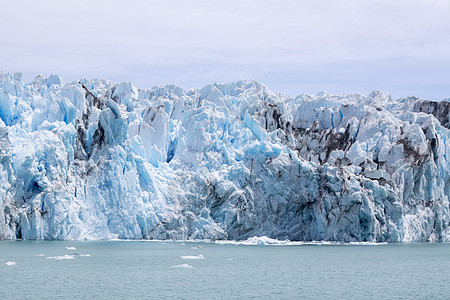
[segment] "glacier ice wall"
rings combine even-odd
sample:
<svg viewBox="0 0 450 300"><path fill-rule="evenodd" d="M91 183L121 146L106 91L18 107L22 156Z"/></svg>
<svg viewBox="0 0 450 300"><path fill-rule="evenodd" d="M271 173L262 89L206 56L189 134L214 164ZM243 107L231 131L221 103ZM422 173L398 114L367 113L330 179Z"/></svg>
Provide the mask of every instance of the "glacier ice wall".
<svg viewBox="0 0 450 300"><path fill-rule="evenodd" d="M114 84L105 80L85 80L64 84L58 75L39 76L29 83L22 82L21 75L0 73L0 239L107 239L116 238L139 239L244 239L256 235L289 240L375 241L450 241L449 197L450 193L449 158L450 102L435 102L411 97L394 100L387 93L373 92L367 97L360 95L301 95L294 98L273 93L259 83L242 81L226 84L213 84L200 89L185 91L172 85L139 90L130 83Z"/></svg>

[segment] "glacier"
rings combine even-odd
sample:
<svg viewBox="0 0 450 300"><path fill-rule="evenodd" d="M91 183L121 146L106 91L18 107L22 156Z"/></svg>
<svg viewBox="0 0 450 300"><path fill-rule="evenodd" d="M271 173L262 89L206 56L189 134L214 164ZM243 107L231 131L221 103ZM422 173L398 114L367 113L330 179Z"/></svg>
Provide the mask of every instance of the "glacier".
<svg viewBox="0 0 450 300"><path fill-rule="evenodd" d="M412 97L394 99L385 92L374 91L367 96L358 94L332 95L325 93L292 97L272 92L261 83L242 81L225 84L212 84L199 89L184 90L172 85L140 89L127 82L116 84L106 80L86 80L64 83L59 75L38 76L31 82L23 82L21 73L11 74L1 72L0 80L0 239L181 239L244 240L257 236L266 236L271 239L300 241L380 242L450 241L449 198L450 194L449 157L450 100L434 101Z"/></svg>

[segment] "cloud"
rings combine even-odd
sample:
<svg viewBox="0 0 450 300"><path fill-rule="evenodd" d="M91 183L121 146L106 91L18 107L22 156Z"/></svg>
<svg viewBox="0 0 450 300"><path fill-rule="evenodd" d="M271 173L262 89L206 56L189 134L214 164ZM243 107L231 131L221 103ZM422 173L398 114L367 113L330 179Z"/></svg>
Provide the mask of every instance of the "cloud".
<svg viewBox="0 0 450 300"><path fill-rule="evenodd" d="M348 80L340 85L349 92L362 91L371 82L361 82L360 77L374 82L374 88L385 88L377 85L389 70L389 78L395 77L399 85L390 87L400 92L415 81L407 72L418 70L426 74L425 80L439 82L443 78L450 79L447 71L450 65L450 24L447 13L450 9L449 1L358 1L354 0L318 1L194 1L170 0L162 2L138 0L134 1L52 1L38 1L15 1L8 4L8 11L0 20L0 25L3 31L0 46L0 68L6 71L24 71L25 77L41 73L59 72L70 80L82 77L103 77L115 80L130 80L146 87L164 83L178 83L191 88L208 82L247 79L262 80L271 87L282 87L280 92L292 92L300 84L293 82L292 77L300 78L307 77L311 85L333 90L336 84L331 75L345 73ZM440 85L422 92L442 96L450 96L450 90ZM361 76L373 69L374 74Z"/></svg>

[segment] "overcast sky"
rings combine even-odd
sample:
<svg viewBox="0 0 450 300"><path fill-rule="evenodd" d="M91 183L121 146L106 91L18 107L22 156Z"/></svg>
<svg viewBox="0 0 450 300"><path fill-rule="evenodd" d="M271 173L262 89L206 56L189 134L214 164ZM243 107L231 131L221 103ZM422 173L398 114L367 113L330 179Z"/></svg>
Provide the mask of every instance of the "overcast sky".
<svg viewBox="0 0 450 300"><path fill-rule="evenodd" d="M158 1L125 1L103 0L41 1L0 0L2 11L0 18L0 70L7 72L22 72L26 81L38 74L60 73L66 82L82 78L105 78L115 82L128 81L141 88L150 88L155 85L175 84L187 89L201 87L209 83L241 80L256 80L268 86L272 91L294 95L324 91L331 93L368 93L374 89L388 91L395 97L413 95L433 99L450 98L450 1L442 0L394 1L390 0L280 1L251 0L203 1L172 0Z"/></svg>

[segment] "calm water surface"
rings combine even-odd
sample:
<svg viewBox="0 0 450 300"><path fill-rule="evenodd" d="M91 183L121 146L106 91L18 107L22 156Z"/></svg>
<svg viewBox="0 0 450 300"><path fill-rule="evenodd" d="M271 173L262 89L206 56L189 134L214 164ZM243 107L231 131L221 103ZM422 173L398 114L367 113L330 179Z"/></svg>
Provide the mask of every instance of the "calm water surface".
<svg viewBox="0 0 450 300"><path fill-rule="evenodd" d="M1 241L0 246L0 299L200 299L441 299L450 299L450 244L335 245L257 246L178 242L134 242L104 241L100 242L34 241ZM183 259L182 256L201 257L205 259ZM9 261L17 264L8 266Z"/></svg>

